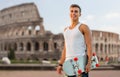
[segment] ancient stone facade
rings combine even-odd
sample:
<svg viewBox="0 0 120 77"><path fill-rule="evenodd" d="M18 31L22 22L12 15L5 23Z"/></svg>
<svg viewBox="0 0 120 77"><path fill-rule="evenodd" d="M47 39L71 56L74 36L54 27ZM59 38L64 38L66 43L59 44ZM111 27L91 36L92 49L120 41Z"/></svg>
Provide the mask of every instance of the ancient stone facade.
<svg viewBox="0 0 120 77"><path fill-rule="evenodd" d="M49 31L45 31L43 24L43 19L39 14L36 5L33 3L27 3L25 4L17 5L12 7L6 8L0 11L0 58L1 58L8 55L8 53L10 50L10 49L14 50L16 57L16 59L50 59L57 60L59 58L59 54L63 45L63 38L62 34L55 35Z"/></svg>
<svg viewBox="0 0 120 77"><path fill-rule="evenodd" d="M32 59L39 60L58 60L60 57L61 52L63 48L64 40L63 36L61 33L56 35L50 32L45 30L43 24L43 19L39 14L36 5L33 3L24 3L26 4L22 4L7 8L4 9L0 11L0 59L5 56L8 56L8 51L9 53L11 49L14 50L16 59L23 60L23 59L28 60ZM115 33L101 31L97 31L93 30L92 31L93 52L96 52L97 56L98 56L99 60L103 61L108 57L112 60L114 60L118 58L119 55L120 57L120 44L119 35Z"/></svg>
<svg viewBox="0 0 120 77"><path fill-rule="evenodd" d="M110 32L100 31L92 30L92 34L93 48L93 52L97 52L96 53L100 61L105 61L107 57L108 58L109 58L110 61L114 61L118 59L119 56L120 58L120 45L119 34Z"/></svg>

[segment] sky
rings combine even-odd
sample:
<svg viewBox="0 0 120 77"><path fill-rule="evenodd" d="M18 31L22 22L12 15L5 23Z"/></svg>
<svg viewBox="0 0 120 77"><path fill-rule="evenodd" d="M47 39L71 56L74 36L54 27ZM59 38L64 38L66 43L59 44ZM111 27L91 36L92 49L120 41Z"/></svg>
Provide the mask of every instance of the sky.
<svg viewBox="0 0 120 77"><path fill-rule="evenodd" d="M55 34L57 34L63 32L65 27L69 26L70 24L69 10L69 6L72 4L77 4L81 7L82 11L82 14L79 20L79 21L88 25L91 30L95 30L111 32L120 34L120 0L0 0L0 10L1 10L8 7L24 3L29 3L34 2L36 5L38 9L40 15L43 19L44 21L43 23L45 30L48 30Z"/></svg>

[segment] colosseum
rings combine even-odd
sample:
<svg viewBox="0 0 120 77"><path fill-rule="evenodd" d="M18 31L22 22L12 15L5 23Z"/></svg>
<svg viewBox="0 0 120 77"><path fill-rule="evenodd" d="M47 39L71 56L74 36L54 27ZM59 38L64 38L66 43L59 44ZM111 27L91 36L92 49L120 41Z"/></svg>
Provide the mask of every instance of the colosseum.
<svg viewBox="0 0 120 77"><path fill-rule="evenodd" d="M8 52L9 54L10 50L13 50L15 54L15 58L19 60L29 60L33 59L38 60L58 60L60 57L61 52L63 48L64 40L62 33L56 34L51 33L51 32L44 29L43 20L43 19L38 11L37 6L33 3L25 3L23 4L22 4L6 8L0 10L0 50L0 59L3 57L8 56ZM100 31L92 30L93 44L93 52L97 52L96 53L100 61L105 61L106 58L108 58L112 61L115 61L120 55L120 45L119 34L114 33L110 32Z"/></svg>
<svg viewBox="0 0 120 77"><path fill-rule="evenodd" d="M57 60L59 57L59 53L61 50L63 42L63 38L62 34L55 35L49 31L45 31L43 24L43 18L40 16L36 6L34 3L24 3L26 4L22 4L14 6L7 8L4 9L0 11L0 45L0 58L1 58L8 55L8 53L11 49L14 50L16 59L38 59L36 60L41 59L39 60L43 59L47 60L48 59Z"/></svg>
<svg viewBox="0 0 120 77"><path fill-rule="evenodd" d="M119 34L111 32L102 31L92 30L92 36L93 48L92 48L94 53L95 51L100 61L106 61L104 60L108 59L113 62L113 61L117 61L120 56L120 45Z"/></svg>

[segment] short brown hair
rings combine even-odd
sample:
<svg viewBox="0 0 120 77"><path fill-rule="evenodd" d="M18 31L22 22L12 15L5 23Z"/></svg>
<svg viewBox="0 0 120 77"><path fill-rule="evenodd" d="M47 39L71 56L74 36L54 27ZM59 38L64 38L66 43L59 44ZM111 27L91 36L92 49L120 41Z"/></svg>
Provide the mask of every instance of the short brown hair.
<svg viewBox="0 0 120 77"><path fill-rule="evenodd" d="M75 7L79 8L80 13L81 11L81 10L80 6L76 4L72 4L70 7L70 8Z"/></svg>

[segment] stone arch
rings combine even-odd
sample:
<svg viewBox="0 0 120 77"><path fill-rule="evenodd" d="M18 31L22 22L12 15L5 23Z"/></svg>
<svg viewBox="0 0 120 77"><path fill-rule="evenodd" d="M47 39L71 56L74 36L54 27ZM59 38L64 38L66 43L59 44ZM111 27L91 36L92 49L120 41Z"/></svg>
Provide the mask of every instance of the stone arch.
<svg viewBox="0 0 120 77"><path fill-rule="evenodd" d="M112 43L112 54L114 50L114 45Z"/></svg>
<svg viewBox="0 0 120 77"><path fill-rule="evenodd" d="M18 36L21 36L21 33L23 29L20 27L19 26L17 32Z"/></svg>
<svg viewBox="0 0 120 77"><path fill-rule="evenodd" d="M32 35L33 26L31 25L30 24L27 28L27 35Z"/></svg>
<svg viewBox="0 0 120 77"><path fill-rule="evenodd" d="M110 44L110 53L112 53L112 44Z"/></svg>
<svg viewBox="0 0 120 77"><path fill-rule="evenodd" d="M29 41L27 44L27 51L31 51L31 43Z"/></svg>
<svg viewBox="0 0 120 77"><path fill-rule="evenodd" d="M8 43L8 50L10 50L12 45L10 44L12 43Z"/></svg>
<svg viewBox="0 0 120 77"><path fill-rule="evenodd" d="M104 51L107 55L107 45L105 43L105 47Z"/></svg>
<svg viewBox="0 0 120 77"><path fill-rule="evenodd" d="M5 51L7 51L7 43L5 43L4 48Z"/></svg>
<svg viewBox="0 0 120 77"><path fill-rule="evenodd" d="M14 29L14 36L18 36L18 29L17 27L15 31Z"/></svg>
<svg viewBox="0 0 120 77"><path fill-rule="evenodd" d="M47 58L42 59L48 61L48 58Z"/></svg>
<svg viewBox="0 0 120 77"><path fill-rule="evenodd" d="M98 52L98 43L96 43L95 46L95 52Z"/></svg>
<svg viewBox="0 0 120 77"><path fill-rule="evenodd" d="M19 31L19 35L22 36L24 36L24 27L22 27Z"/></svg>
<svg viewBox="0 0 120 77"><path fill-rule="evenodd" d="M14 50L17 51L17 45L18 44L14 43Z"/></svg>
<svg viewBox="0 0 120 77"><path fill-rule="evenodd" d="M34 47L36 52L37 51L39 50L39 42L35 42Z"/></svg>
<svg viewBox="0 0 120 77"><path fill-rule="evenodd" d="M43 45L43 49L44 51L48 51L48 48L49 46L47 42L44 42Z"/></svg>
<svg viewBox="0 0 120 77"><path fill-rule="evenodd" d="M21 34L21 36L24 36L24 31L22 31Z"/></svg>
<svg viewBox="0 0 120 77"><path fill-rule="evenodd" d="M54 49L57 49L57 43L55 41L54 45Z"/></svg>
<svg viewBox="0 0 120 77"><path fill-rule="evenodd" d="M100 61L103 61L104 60L102 56L100 59Z"/></svg>
<svg viewBox="0 0 120 77"><path fill-rule="evenodd" d="M28 30L28 35L31 35L32 33L32 31L30 30Z"/></svg>
<svg viewBox="0 0 120 77"><path fill-rule="evenodd" d="M35 28L35 34L38 35L40 30L40 26L38 25L36 25Z"/></svg>
<svg viewBox="0 0 120 77"><path fill-rule="evenodd" d="M108 52L110 55L110 43L108 46Z"/></svg>
<svg viewBox="0 0 120 77"><path fill-rule="evenodd" d="M100 47L100 52L103 53L103 44L101 42Z"/></svg>
<svg viewBox="0 0 120 77"><path fill-rule="evenodd" d="M20 51L23 51L24 44L22 43L20 43Z"/></svg>
<svg viewBox="0 0 120 77"><path fill-rule="evenodd" d="M26 27L24 25L22 28L21 34L23 37L26 33Z"/></svg>

